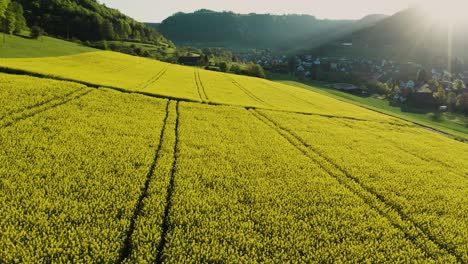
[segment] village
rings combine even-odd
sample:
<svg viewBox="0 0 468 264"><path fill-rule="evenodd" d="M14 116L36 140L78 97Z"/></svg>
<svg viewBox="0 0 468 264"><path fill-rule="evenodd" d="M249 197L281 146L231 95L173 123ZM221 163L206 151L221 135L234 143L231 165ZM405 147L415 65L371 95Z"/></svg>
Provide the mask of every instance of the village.
<svg viewBox="0 0 468 264"><path fill-rule="evenodd" d="M384 96L393 104L405 104L421 108L436 108L450 111L454 109L458 98L463 94L468 92L468 70L460 60L454 60L452 69L436 68L427 69L422 65L411 62L398 62L391 60L375 60L364 58L338 58L304 55L291 57L285 54L278 54L267 50L245 53L238 55L242 61L252 61L262 66L265 70L275 73L289 74L300 80L307 81L320 81L328 83L328 87L361 96L366 96L377 94Z"/></svg>

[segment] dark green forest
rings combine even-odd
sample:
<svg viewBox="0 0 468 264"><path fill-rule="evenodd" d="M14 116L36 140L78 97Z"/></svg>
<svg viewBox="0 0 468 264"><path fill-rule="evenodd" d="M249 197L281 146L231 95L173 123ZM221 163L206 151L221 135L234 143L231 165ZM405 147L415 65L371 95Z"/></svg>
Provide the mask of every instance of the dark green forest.
<svg viewBox="0 0 468 264"><path fill-rule="evenodd" d="M206 44L210 44L204 46L225 46L229 47L233 46L253 48L273 48L288 47L297 45L299 41L306 40L315 37L319 38L328 33L353 24L356 21L348 20L321 20L309 15L287 15L251 14L243 15L230 12L216 12L203 9L192 13L178 13L164 20L160 25L156 25L164 36L178 44L187 44L191 45L199 43Z"/></svg>
<svg viewBox="0 0 468 264"><path fill-rule="evenodd" d="M163 39L162 35L155 29L138 22L116 10L99 3L95 0L1 0L0 9L0 15L7 14L2 20L2 31L12 33L8 26L12 23L12 18L8 16L8 9L13 8L22 8L26 24L29 28L36 27L42 28L47 34L68 39L74 39L94 41L103 40L124 40L128 39L144 41L151 41ZM13 20L13 24L17 23Z"/></svg>

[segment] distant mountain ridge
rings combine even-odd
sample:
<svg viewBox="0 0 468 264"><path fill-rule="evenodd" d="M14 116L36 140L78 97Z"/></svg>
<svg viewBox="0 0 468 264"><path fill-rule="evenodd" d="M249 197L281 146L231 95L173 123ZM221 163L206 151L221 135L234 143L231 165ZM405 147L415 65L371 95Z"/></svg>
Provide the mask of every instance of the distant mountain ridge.
<svg viewBox="0 0 468 264"><path fill-rule="evenodd" d="M447 66L449 58L449 50L452 58L468 59L468 54L466 51L468 48L468 21L459 21L451 26L446 22L435 19L425 12L422 8L414 7L398 13L373 25L354 32L320 47L317 51L325 55L340 54L344 48L339 45L344 42L353 43L353 47L348 49L347 53L359 56L365 56L371 53L375 56L379 56L390 58L416 62L434 66ZM449 42L449 32L453 33Z"/></svg>
<svg viewBox="0 0 468 264"><path fill-rule="evenodd" d="M368 15L361 19L349 24L334 30L327 32L318 37L314 37L304 40L301 44L294 47L295 50L309 50L331 42L332 41L340 40L342 38L350 34L373 26L377 23L387 18L387 15L379 14L371 14L373 15Z"/></svg>
<svg viewBox="0 0 468 264"><path fill-rule="evenodd" d="M238 14L231 12L216 12L206 9L202 9L193 13L178 13L166 19L159 25L152 25L159 29L163 35L177 44L188 45L195 45L200 44L204 45L228 47L269 48L288 48L303 45L300 41L307 41L311 39L319 39L326 38L330 39L334 32L341 31L344 29L357 30L367 26L373 23L377 20L383 19L382 15L374 15L358 21L352 20L322 20L310 15L293 15L249 14Z"/></svg>

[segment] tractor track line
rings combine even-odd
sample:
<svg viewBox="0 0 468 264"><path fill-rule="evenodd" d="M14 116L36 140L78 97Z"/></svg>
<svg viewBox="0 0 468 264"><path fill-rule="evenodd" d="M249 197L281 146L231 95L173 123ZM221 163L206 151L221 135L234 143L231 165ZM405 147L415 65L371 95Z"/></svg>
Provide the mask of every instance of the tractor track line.
<svg viewBox="0 0 468 264"><path fill-rule="evenodd" d="M309 101L299 97L290 92L286 91L286 90L279 87L276 87L272 85L270 85L266 83L261 83L264 85L270 88L272 88L283 93L284 94L286 94L298 100L303 102L304 103L312 106L316 106L316 105Z"/></svg>
<svg viewBox="0 0 468 264"><path fill-rule="evenodd" d="M268 105L273 108L269 108L254 106L249 106L234 104L210 102L204 102L199 100L159 94L151 92L152 93L139 90L132 90L124 88L106 85L101 85L93 83L55 76L22 70L8 68L0 66L0 72L9 74L25 76L30 76L38 78L48 79L62 81L77 83L91 88L100 89L108 89L129 94L137 94L154 98L172 100L184 102L196 103L217 106L224 106L239 107L249 109L253 109L266 110L278 112L298 114L302 115L317 116L329 118L336 118L367 122L374 122L387 124L391 124L404 127L412 127L421 126L418 124L407 121L411 124L399 124L374 120L344 116L322 114L311 112L297 111L281 109L277 109L253 95L252 99L260 103ZM468 141L463 141L460 137L458 141L468 143ZM247 93L251 93L248 91L244 91L241 85L240 89ZM233 80L232 77L225 77L230 79Z"/></svg>
<svg viewBox="0 0 468 264"><path fill-rule="evenodd" d="M194 73L194 77L197 90L200 100L202 103L206 103L209 101L207 95L206 97L206 92L204 91L204 87L202 83L201 82L200 76L198 70L195 70Z"/></svg>
<svg viewBox="0 0 468 264"><path fill-rule="evenodd" d="M422 161L429 163L436 163L444 167L446 167L452 172L456 175L461 177L463 178L467 178L468 176L467 175L459 174L459 172L451 165L443 161L439 160L432 159L424 157L424 156L400 146L399 145L398 143L393 140L389 139L388 138L378 134L375 132L367 130L367 133L371 135L377 139L383 141L385 141L391 144L391 146L411 156L413 156L421 160ZM362 129L360 127L348 124L341 120L340 119L339 123L348 127L352 129Z"/></svg>
<svg viewBox="0 0 468 264"><path fill-rule="evenodd" d="M268 106L273 107L273 106L261 99L254 94L242 85L235 80L235 79L230 76L226 76L231 82L243 92L249 97L255 101L256 101L264 105Z"/></svg>
<svg viewBox="0 0 468 264"><path fill-rule="evenodd" d="M21 116L16 118L14 118L10 121L4 124L0 124L0 128L6 128L12 126L21 121L30 118L47 111L53 109L70 102L78 99L94 91L95 90L89 90L87 91L79 94L70 98L61 98L65 100L55 103L53 103L46 107ZM32 110L39 108L37 107ZM22 113L23 113L27 111L23 111ZM80 91L84 89L79 90Z"/></svg>
<svg viewBox="0 0 468 264"><path fill-rule="evenodd" d="M165 112L165 116L163 122L163 126L161 131L159 135L159 142L157 147L155 151L154 158L149 170L146 176L146 180L136 204L130 223L128 230L127 229L124 245L120 251L120 255L118 263L123 263L131 254L133 249L132 238L135 229L136 221L143 207L143 201L148 195L148 190L155 170L159 159L166 130L168 124L167 119L168 121L169 113L170 101L167 101Z"/></svg>
<svg viewBox="0 0 468 264"><path fill-rule="evenodd" d="M351 175L338 165L325 156L315 150L311 150L312 146L304 141L295 134L274 121L263 114L251 109L249 112L260 121L274 130L292 145L306 156L318 164L325 171L334 178L343 186L362 199L367 204L382 216L388 220L392 225L403 233L407 239L423 250L427 255L437 260L439 255L443 253L449 254L462 264L464 259L454 251L456 250L440 242L435 238L424 228L416 223L403 212L400 208L393 205L383 195L379 194L370 188L363 185L359 179ZM343 176L338 175L331 170L327 169L325 165L338 170ZM436 247L439 253L435 254L429 248ZM410 230L415 230L417 234L412 234ZM420 237L424 241L419 241ZM390 214L393 210L394 215Z"/></svg>
<svg viewBox="0 0 468 264"><path fill-rule="evenodd" d="M444 167L447 167L452 172L456 175L465 178L467 178L468 176L466 175L459 174L453 166L443 161L434 159L427 158L417 153L400 146L395 142L373 132L371 132L367 131L367 133L372 135L378 139L381 140L385 141L391 144L391 146L411 156L413 156L425 162L430 163L434 163L434 162Z"/></svg>
<svg viewBox="0 0 468 264"><path fill-rule="evenodd" d="M165 74L169 68L169 66L167 66L146 82L143 84L141 89L144 90L149 86L153 84L159 80Z"/></svg>
<svg viewBox="0 0 468 264"><path fill-rule="evenodd" d="M134 68L138 66L143 64L143 62L141 62L139 63L133 64L129 66L125 66L113 71L109 72L110 73L114 74L116 73L120 73L129 69Z"/></svg>
<svg viewBox="0 0 468 264"><path fill-rule="evenodd" d="M241 107L247 109L254 109L267 110L280 112L316 116L320 116L330 118L337 118L368 122L373 122L396 125L403 127L417 127L429 130L430 132L439 134L447 138L449 138L455 141L468 144L468 139L458 136L427 126L420 124L416 122L397 117L371 108L348 102L344 100L337 99L337 100L350 104L390 117L407 122L409 124L400 124L388 121L388 122L349 117L345 116L338 116L314 113L312 112L296 111L276 109L258 107L256 106L249 106L232 104L209 102L203 102L193 99L159 94L133 90L114 86L97 84L64 77L44 74L31 71L11 68L0 66L0 72L10 74L32 76L38 78L50 79L55 80L72 82L84 85L90 88L94 88L99 89L103 88L129 94L137 94L155 98L173 100L180 102L186 102L195 103L218 106L224 106Z"/></svg>
<svg viewBox="0 0 468 264"><path fill-rule="evenodd" d="M0 118L0 122L10 116L20 114L25 112L29 110L32 110L52 102L53 101L68 97L85 89L86 88L80 88L76 90L75 90L63 95L57 95L38 103L31 105L15 111L11 111L5 114L1 117Z"/></svg>
<svg viewBox="0 0 468 264"><path fill-rule="evenodd" d="M409 124L403 124L405 123L400 124L396 123L383 121L367 119L360 118L347 116L332 115L324 114L309 112L296 111L277 109L270 109L258 107L253 107L245 106L244 108L248 109L265 110L274 112L278 112L295 114L307 116L316 116L325 118L336 119L341 119L354 121L365 122L372 122L382 124L397 126L402 127L410 127L414 128L416 126Z"/></svg>
<svg viewBox="0 0 468 264"><path fill-rule="evenodd" d="M167 189L166 196L166 204L164 212L160 242L157 249L156 263L163 263L164 261L163 252L165 247L167 243L167 235L169 231L170 227L170 212L172 205L172 197L174 192L175 184L175 177L177 162L178 152L179 132L180 106L179 108L180 103L177 101L176 108L176 117L174 133L175 133L175 140L173 152L173 161L171 169L170 177L170 181Z"/></svg>
<svg viewBox="0 0 468 264"><path fill-rule="evenodd" d="M209 98L208 97L203 83L201 78L200 71L198 70L196 70L196 77L198 77L198 81L201 89L201 91L207 102L209 102Z"/></svg>

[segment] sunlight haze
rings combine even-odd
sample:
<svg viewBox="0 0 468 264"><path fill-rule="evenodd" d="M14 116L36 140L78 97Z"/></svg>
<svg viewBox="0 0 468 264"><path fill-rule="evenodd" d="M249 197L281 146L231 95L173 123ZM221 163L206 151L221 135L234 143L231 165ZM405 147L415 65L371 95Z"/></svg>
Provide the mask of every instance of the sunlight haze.
<svg viewBox="0 0 468 264"><path fill-rule="evenodd" d="M258 13L287 14L308 14L313 15L319 18L338 19L359 19L369 14L385 14L390 15L409 7L417 1L415 0L386 0L382 1L364 0L347 1L339 0L330 0L326 1L314 0L305 1L303 0L290 0L256 1L244 0L230 1L208 0L193 1L181 0L164 1L144 0L136 0L132 1L124 0L100 0L109 7L115 8L133 17L139 21L148 22L160 22L169 16L177 12L192 12L202 8L210 9L216 11L232 11L238 13L249 13L253 12Z"/></svg>

